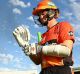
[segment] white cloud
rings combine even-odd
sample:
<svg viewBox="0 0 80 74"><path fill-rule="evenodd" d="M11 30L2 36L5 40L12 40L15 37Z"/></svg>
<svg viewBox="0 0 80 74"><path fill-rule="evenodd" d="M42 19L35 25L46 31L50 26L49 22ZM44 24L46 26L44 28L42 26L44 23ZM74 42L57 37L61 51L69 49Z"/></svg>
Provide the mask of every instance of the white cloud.
<svg viewBox="0 0 80 74"><path fill-rule="evenodd" d="M1 54L0 52L0 62L4 63L2 64L7 64L13 60L14 56L10 54Z"/></svg>
<svg viewBox="0 0 80 74"><path fill-rule="evenodd" d="M8 71L6 72L10 71L8 72L12 71L10 72L14 71L18 71L20 70L16 68L12 69L7 67L1 67L0 69L1 73L3 70L3 72Z"/></svg>
<svg viewBox="0 0 80 74"><path fill-rule="evenodd" d="M28 65L30 66L30 69L36 70L37 68L37 66L33 64Z"/></svg>
<svg viewBox="0 0 80 74"><path fill-rule="evenodd" d="M35 39L36 41L37 37L31 34L31 38Z"/></svg>
<svg viewBox="0 0 80 74"><path fill-rule="evenodd" d="M22 14L20 10L21 9L15 8L13 10L14 15L15 14Z"/></svg>
<svg viewBox="0 0 80 74"><path fill-rule="evenodd" d="M80 42L80 37L75 37L76 41L79 42Z"/></svg>
<svg viewBox="0 0 80 74"><path fill-rule="evenodd" d="M27 19L34 22L34 20L32 16L29 16ZM36 24L34 24L34 28L38 28L40 27Z"/></svg>
<svg viewBox="0 0 80 74"><path fill-rule="evenodd" d="M70 2L75 2L77 0L70 0Z"/></svg>
<svg viewBox="0 0 80 74"><path fill-rule="evenodd" d="M69 12L64 12L65 16L72 16L73 14Z"/></svg>
<svg viewBox="0 0 80 74"><path fill-rule="evenodd" d="M61 0L60 2L65 5L66 5L66 1L65 0Z"/></svg>
<svg viewBox="0 0 80 74"><path fill-rule="evenodd" d="M30 1L29 3L28 1L27 6L30 7L31 5Z"/></svg>
<svg viewBox="0 0 80 74"><path fill-rule="evenodd" d="M39 27L36 23L34 26L35 28L39 28Z"/></svg>
<svg viewBox="0 0 80 74"><path fill-rule="evenodd" d="M62 12L63 17L60 18L63 19L67 17L69 21L76 23L79 23L80 21L80 1L78 0L70 0L64 1L66 0L61 0L61 3L64 4L62 5L67 7L63 10L62 11Z"/></svg>
<svg viewBox="0 0 80 74"><path fill-rule="evenodd" d="M9 44L13 43L11 42L13 41L8 41Z"/></svg>
<svg viewBox="0 0 80 74"><path fill-rule="evenodd" d="M22 68L22 64L21 59L17 58L16 58L13 60L15 64L14 63L14 67L18 68Z"/></svg>
<svg viewBox="0 0 80 74"><path fill-rule="evenodd" d="M63 11L63 16L60 17L60 19L63 19L68 18L68 20L73 20L72 15L74 14L72 13L67 11Z"/></svg>
<svg viewBox="0 0 80 74"><path fill-rule="evenodd" d="M8 65L9 64L14 63L13 67L17 68L15 69L20 69L21 67L21 69L25 67L23 66L22 68L22 61L23 59L16 57L10 54L0 54L0 63ZM1 66L0 69L1 71ZM7 70L9 69L4 69Z"/></svg>
<svg viewBox="0 0 80 74"><path fill-rule="evenodd" d="M74 46L80 46L80 37L75 37L75 41Z"/></svg>
<svg viewBox="0 0 80 74"><path fill-rule="evenodd" d="M18 58L13 56L14 55L8 54L3 54L5 53L1 54L0 52L0 62L5 63L3 64L7 64L13 61L13 62L20 63L21 61L22 60Z"/></svg>
<svg viewBox="0 0 80 74"><path fill-rule="evenodd" d="M31 5L31 3L30 2L26 3L20 0L9 0L9 4L10 3L15 6L19 6L25 8L26 7L30 7Z"/></svg>
<svg viewBox="0 0 80 74"><path fill-rule="evenodd" d="M22 24L18 26L23 26L29 29L29 26L26 24Z"/></svg>
<svg viewBox="0 0 80 74"><path fill-rule="evenodd" d="M0 68L0 71L10 71L10 69L8 68Z"/></svg>
<svg viewBox="0 0 80 74"><path fill-rule="evenodd" d="M77 20L80 20L80 2L76 2L76 0L70 0L71 2L70 7L71 5L71 9L72 9L75 16L76 16Z"/></svg>
<svg viewBox="0 0 80 74"><path fill-rule="evenodd" d="M74 29L75 29L76 32L78 30L80 33L80 25L75 25Z"/></svg>
<svg viewBox="0 0 80 74"><path fill-rule="evenodd" d="M18 43L16 42L12 44L15 46L18 46Z"/></svg>
<svg viewBox="0 0 80 74"><path fill-rule="evenodd" d="M34 21L33 17L31 16L30 15L27 19L31 21Z"/></svg>

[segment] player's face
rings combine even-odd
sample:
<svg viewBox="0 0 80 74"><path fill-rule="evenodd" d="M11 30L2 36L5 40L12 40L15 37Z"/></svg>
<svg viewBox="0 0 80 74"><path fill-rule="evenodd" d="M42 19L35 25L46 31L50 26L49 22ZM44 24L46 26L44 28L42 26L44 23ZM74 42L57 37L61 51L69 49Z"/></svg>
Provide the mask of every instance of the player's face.
<svg viewBox="0 0 80 74"><path fill-rule="evenodd" d="M40 13L39 17L40 21L42 24L46 24L46 26L48 21L47 18L47 11L44 11Z"/></svg>

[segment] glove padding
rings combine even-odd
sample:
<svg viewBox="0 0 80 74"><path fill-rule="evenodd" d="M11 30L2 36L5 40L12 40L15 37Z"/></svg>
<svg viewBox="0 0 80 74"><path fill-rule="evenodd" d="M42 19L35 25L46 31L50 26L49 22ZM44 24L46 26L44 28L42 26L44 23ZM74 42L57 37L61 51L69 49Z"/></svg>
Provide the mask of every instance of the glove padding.
<svg viewBox="0 0 80 74"><path fill-rule="evenodd" d="M25 45L29 45L30 35L30 33L27 27L23 26L20 26L16 28L13 32L13 34L20 47L24 47Z"/></svg>
<svg viewBox="0 0 80 74"><path fill-rule="evenodd" d="M43 47L37 44L33 43L32 44L25 46L23 50L26 55L37 55L40 51L41 53L42 48Z"/></svg>

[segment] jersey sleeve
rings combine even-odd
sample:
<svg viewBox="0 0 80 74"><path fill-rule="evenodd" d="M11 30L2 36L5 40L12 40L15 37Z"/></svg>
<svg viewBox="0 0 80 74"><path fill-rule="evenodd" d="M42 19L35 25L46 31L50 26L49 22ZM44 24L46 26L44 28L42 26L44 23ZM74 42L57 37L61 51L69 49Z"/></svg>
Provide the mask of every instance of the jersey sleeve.
<svg viewBox="0 0 80 74"><path fill-rule="evenodd" d="M74 34L74 30L72 26L67 22L62 22L59 28L60 28L59 33L59 40L60 42L64 42L66 40L72 40L74 43L75 39Z"/></svg>

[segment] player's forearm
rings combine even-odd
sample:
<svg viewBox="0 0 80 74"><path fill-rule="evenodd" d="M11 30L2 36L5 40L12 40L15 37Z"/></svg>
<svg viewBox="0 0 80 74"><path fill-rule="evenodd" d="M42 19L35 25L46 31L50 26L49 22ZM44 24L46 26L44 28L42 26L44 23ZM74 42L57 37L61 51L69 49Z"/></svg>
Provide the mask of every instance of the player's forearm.
<svg viewBox="0 0 80 74"><path fill-rule="evenodd" d="M29 55L30 59L37 65L39 65L41 63L41 59L40 55Z"/></svg>

